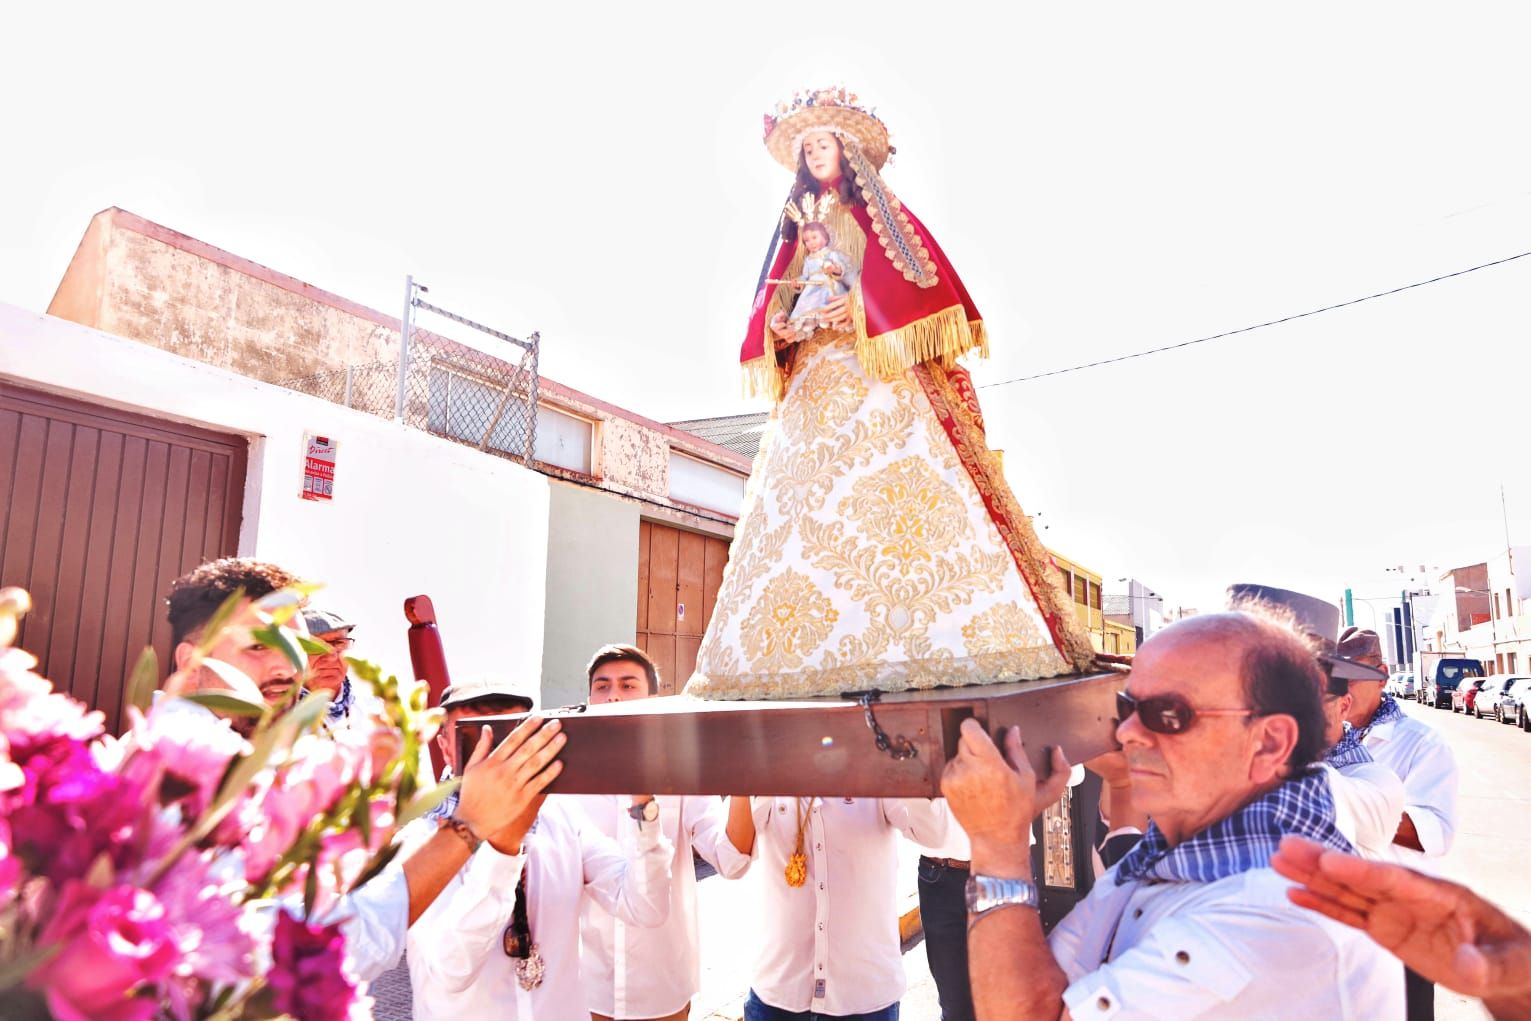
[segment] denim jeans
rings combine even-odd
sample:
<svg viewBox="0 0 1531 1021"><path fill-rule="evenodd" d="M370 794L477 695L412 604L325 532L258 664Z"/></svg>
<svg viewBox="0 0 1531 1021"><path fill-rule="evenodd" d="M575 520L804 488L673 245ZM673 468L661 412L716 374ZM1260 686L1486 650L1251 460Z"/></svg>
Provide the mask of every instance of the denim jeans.
<svg viewBox="0 0 1531 1021"><path fill-rule="evenodd" d="M811 1010L799 1012L788 1011L768 1005L759 999L752 988L744 1007L744 1021L827 1021L827 1019L841 1019L841 1021L899 1021L899 1004L895 1003L886 1008L873 1012L849 1015L830 1015Z"/></svg>
<svg viewBox="0 0 1531 1021"><path fill-rule="evenodd" d="M942 1021L975 1021L968 969L967 918L965 887L970 871L949 867L922 856L918 871L918 894L927 960L937 989Z"/></svg>

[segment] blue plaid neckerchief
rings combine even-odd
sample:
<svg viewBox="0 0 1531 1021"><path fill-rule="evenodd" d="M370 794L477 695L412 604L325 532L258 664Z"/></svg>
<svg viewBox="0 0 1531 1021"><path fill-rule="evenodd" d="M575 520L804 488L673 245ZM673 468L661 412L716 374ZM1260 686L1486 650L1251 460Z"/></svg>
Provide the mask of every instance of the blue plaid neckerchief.
<svg viewBox="0 0 1531 1021"><path fill-rule="evenodd" d="M1395 722L1406 718L1404 713L1394 696L1389 693L1383 693L1379 706L1366 726L1360 729L1360 737L1364 738L1372 728L1379 724Z"/></svg>
<svg viewBox="0 0 1531 1021"><path fill-rule="evenodd" d="M348 717L353 704L353 696L352 687L349 677L345 677L338 697L328 706L327 713L328 720L333 721Z"/></svg>
<svg viewBox="0 0 1531 1021"><path fill-rule="evenodd" d="M1334 825L1335 805L1327 777L1322 770L1315 769L1280 786L1172 848L1156 824L1151 822L1141 841L1117 865L1116 884L1135 882L1211 882L1267 866L1284 835L1299 835L1336 850L1353 853L1353 847Z"/></svg>
<svg viewBox="0 0 1531 1021"><path fill-rule="evenodd" d="M1344 726L1343 737L1326 753L1325 760L1326 764L1338 768L1374 761L1374 757L1362 743L1360 738L1361 732L1346 722Z"/></svg>
<svg viewBox="0 0 1531 1021"><path fill-rule="evenodd" d="M455 813L459 802L460 794L460 786L434 807L428 811L424 817L434 822L449 818ZM444 782L452 778L452 771L450 765L445 765L439 778L439 782Z"/></svg>

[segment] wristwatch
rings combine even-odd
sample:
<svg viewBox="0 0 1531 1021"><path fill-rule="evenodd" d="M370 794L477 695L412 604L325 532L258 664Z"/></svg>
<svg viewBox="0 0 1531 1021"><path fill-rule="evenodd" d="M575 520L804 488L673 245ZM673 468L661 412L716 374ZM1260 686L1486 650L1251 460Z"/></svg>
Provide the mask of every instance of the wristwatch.
<svg viewBox="0 0 1531 1021"><path fill-rule="evenodd" d="M970 926L988 913L1004 907L1017 906L1039 909L1039 893L1036 884L1030 880L1018 878L1002 878L973 873L966 882L966 898Z"/></svg>
<svg viewBox="0 0 1531 1021"><path fill-rule="evenodd" d="M652 798L642 805L633 805L628 808L628 815L637 822L641 828L644 823L651 823L657 820L659 815L659 808L657 799Z"/></svg>

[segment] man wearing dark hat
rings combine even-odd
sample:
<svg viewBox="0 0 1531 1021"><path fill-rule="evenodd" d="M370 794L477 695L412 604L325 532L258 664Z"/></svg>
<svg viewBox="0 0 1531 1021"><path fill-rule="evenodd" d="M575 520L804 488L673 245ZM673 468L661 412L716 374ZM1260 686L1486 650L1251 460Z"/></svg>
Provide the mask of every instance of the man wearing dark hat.
<svg viewBox="0 0 1531 1021"><path fill-rule="evenodd" d="M309 636L329 646L329 653L310 656L305 686L308 690L323 693L332 700L328 710L328 719L331 726L345 727L353 715L364 716L367 706L358 704L358 690L349 677L345 657L353 642L351 635L356 626L334 611L321 608L306 608L302 615Z"/></svg>
<svg viewBox="0 0 1531 1021"><path fill-rule="evenodd" d="M1286 622L1311 645L1324 679L1323 705L1326 722L1325 738L1328 747L1321 765L1328 771L1336 808L1336 826L1365 858L1386 859L1403 810L1404 794L1402 783L1389 768L1376 762L1360 741L1359 733L1345 721L1352 704L1351 685L1386 678L1386 672L1340 651L1336 637L1340 627L1340 612L1336 605L1302 593L1263 585L1237 584L1228 588L1231 605L1257 613L1272 613Z"/></svg>
<svg viewBox="0 0 1531 1021"><path fill-rule="evenodd" d="M399 835L405 849L443 828L459 832L472 849L469 861L409 931L408 952L415 1021L465 1021L469 1019L588 1018L580 965L580 906L587 897L629 925L652 928L664 922L669 909L673 846L665 834L660 803L649 794L628 799L633 831L623 845L600 833L573 797L536 798L523 815L495 834L466 831L459 825L455 795ZM449 767L458 766L457 729L476 717L530 711L534 699L514 686L491 682L448 687L441 700L447 717L440 740Z"/></svg>
<svg viewBox="0 0 1531 1021"><path fill-rule="evenodd" d="M1401 778L1405 791L1403 819L1387 852L1393 862L1427 872L1435 871L1434 863L1451 847L1456 825L1457 765L1450 747L1432 726L1405 714L1392 695L1383 691L1384 678L1351 683L1352 704L1347 720L1359 732L1361 742L1376 760L1389 767ZM1340 636L1338 651L1356 662L1381 668L1383 660L1380 642L1375 632L1351 627ZM1410 1021L1433 1018L1433 984L1411 970L1407 976Z"/></svg>

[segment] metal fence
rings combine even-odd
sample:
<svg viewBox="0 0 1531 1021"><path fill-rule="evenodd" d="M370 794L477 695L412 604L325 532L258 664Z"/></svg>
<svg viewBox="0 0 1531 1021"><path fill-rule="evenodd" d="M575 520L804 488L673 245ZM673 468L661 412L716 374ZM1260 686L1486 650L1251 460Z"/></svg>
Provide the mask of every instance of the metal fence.
<svg viewBox="0 0 1531 1021"><path fill-rule="evenodd" d="M535 333L523 341L425 302L420 295L425 289L409 279L402 333L403 369L399 359L380 360L282 381L281 385L351 408L403 423L490 453L532 464L536 458L539 387L538 365L539 335ZM519 360L502 359L417 327L416 310L441 316L511 345Z"/></svg>

